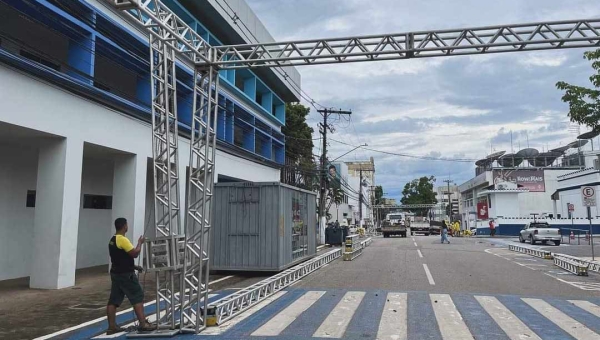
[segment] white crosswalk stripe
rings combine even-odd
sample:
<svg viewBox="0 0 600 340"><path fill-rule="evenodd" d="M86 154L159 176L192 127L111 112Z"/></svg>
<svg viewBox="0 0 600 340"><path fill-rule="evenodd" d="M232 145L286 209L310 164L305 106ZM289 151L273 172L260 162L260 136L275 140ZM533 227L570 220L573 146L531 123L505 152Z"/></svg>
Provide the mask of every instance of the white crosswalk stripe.
<svg viewBox="0 0 600 340"><path fill-rule="evenodd" d="M380 321L377 335L377 339L384 340L400 340L407 339L407 293L388 293Z"/></svg>
<svg viewBox="0 0 600 340"><path fill-rule="evenodd" d="M464 322L462 317L456 308L450 296L446 294L430 294L430 297L432 305L439 327L443 339L448 340L461 340L474 339L468 328Z"/></svg>
<svg viewBox="0 0 600 340"><path fill-rule="evenodd" d="M567 300L571 303L572 303L578 307L596 316L596 317L600 318L600 306L594 304L588 301L580 300Z"/></svg>
<svg viewBox="0 0 600 340"><path fill-rule="evenodd" d="M277 336L295 320L296 318L310 307L326 293L325 291L309 291L302 296L258 329L251 335L256 336Z"/></svg>
<svg viewBox="0 0 600 340"><path fill-rule="evenodd" d="M342 299L331 312L313 335L313 337L334 338L342 338L353 316L361 302L366 292L360 292L352 291L346 293Z"/></svg>
<svg viewBox="0 0 600 340"><path fill-rule="evenodd" d="M498 325L507 335L511 340L520 340L525 339L534 340L541 339L528 327L503 305L497 298L489 296L476 296L475 298L479 303Z"/></svg>
<svg viewBox="0 0 600 340"><path fill-rule="evenodd" d="M522 300L548 319L575 338L579 340L600 340L600 335L594 332L584 325L578 322L564 313L543 300L540 299L524 298Z"/></svg>
<svg viewBox="0 0 600 340"><path fill-rule="evenodd" d="M372 332L377 332L376 339L385 340L402 340L419 337L408 326L416 321L411 318L422 316L409 313L409 309L416 308L411 302L412 293L389 292L384 295L373 294L366 297L367 292L355 291L346 292L340 301L334 306L323 304L319 305L320 301L328 292L320 290L302 292L278 311L266 312L271 315L249 328L242 338L255 337L270 337L274 339L282 336L289 327L299 327L292 324L301 317L304 323L311 319L310 311L321 306L329 306L325 318L315 318L313 326L306 335L321 338L334 338L357 337L356 327L350 327L352 321L367 318L373 322ZM468 328L481 321L482 313L490 316L489 322L493 322L512 340L541 340L544 335L535 333L542 328L554 324L577 340L600 340L600 335L595 332L599 328L589 327L574 319L582 316L571 316L542 299L522 298L522 309L531 307L546 319L534 327L518 317L525 311L516 309L512 303L509 308L503 304L503 299L483 295L473 296L479 305L464 305L464 299L454 299L448 294L429 294L430 308L435 316L435 320L418 320L437 330L444 340L460 340L493 337L489 329ZM252 316L261 310L271 308L271 303L282 297L287 291L280 291L273 296L254 306L237 317L219 326L206 329L201 335L225 336L230 331L239 332L238 325L243 329L254 322ZM586 300L565 300L581 310L589 313L588 318L597 318L600 325L600 306ZM94 339L122 338L123 332L112 336L100 335ZM383 307L374 311L372 306L375 301ZM370 312L377 314L362 315L368 307ZM469 311L464 321L461 311ZM153 314L147 318L152 322L157 317ZM124 327L133 326L132 322ZM217 296L211 293L210 297ZM479 308L480 312L474 313Z"/></svg>

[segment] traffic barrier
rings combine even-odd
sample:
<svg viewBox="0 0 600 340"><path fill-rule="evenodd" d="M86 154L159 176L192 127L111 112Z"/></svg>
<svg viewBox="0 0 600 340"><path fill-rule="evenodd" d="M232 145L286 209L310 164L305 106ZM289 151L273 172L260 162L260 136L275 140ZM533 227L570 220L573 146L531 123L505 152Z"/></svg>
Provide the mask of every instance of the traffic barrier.
<svg viewBox="0 0 600 340"><path fill-rule="evenodd" d="M354 238L357 235L347 236L346 240L345 251L343 255L343 261L351 261L361 255L364 249L369 246L372 242L372 238L370 237L362 241L358 242L358 239Z"/></svg>
<svg viewBox="0 0 600 340"><path fill-rule="evenodd" d="M588 276L588 271L590 264L589 262L580 260L579 259L561 254L554 254L554 264L559 267L579 276Z"/></svg>
<svg viewBox="0 0 600 340"><path fill-rule="evenodd" d="M573 231L571 231L570 234L570 239L572 240L576 239L575 238Z"/></svg>
<svg viewBox="0 0 600 340"><path fill-rule="evenodd" d="M553 259L552 254L550 251L532 248L525 247L517 245L509 245L509 250L526 254L545 259Z"/></svg>
<svg viewBox="0 0 600 340"><path fill-rule="evenodd" d="M341 249L335 249L328 252L259 282L224 298L218 300L210 304L207 310L207 325L218 325L230 319L279 291L294 283L325 265L340 257L342 253Z"/></svg>
<svg viewBox="0 0 600 340"><path fill-rule="evenodd" d="M588 266L588 271L593 271L599 273L600 273L600 262L591 261L579 258L574 256L563 254L554 254L555 257L559 257L568 259L584 264Z"/></svg>

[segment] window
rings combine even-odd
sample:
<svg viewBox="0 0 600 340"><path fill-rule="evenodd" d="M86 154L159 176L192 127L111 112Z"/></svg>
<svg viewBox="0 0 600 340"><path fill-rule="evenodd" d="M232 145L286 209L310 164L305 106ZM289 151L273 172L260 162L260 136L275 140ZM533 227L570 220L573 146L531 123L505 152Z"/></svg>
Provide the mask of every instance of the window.
<svg viewBox="0 0 600 340"><path fill-rule="evenodd" d="M112 209L112 196L96 195L91 195L85 194L84 199L83 208L86 209L108 209L108 210Z"/></svg>
<svg viewBox="0 0 600 340"><path fill-rule="evenodd" d="M34 190L28 190L27 192L26 203L26 207L35 207L36 199L36 191Z"/></svg>

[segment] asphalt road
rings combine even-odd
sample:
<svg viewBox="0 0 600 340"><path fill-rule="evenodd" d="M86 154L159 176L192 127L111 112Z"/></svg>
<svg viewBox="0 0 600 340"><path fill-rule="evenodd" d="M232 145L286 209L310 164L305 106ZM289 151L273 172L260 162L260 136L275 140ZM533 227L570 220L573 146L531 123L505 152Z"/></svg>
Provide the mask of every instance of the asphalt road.
<svg viewBox="0 0 600 340"><path fill-rule="evenodd" d="M511 239L467 238L450 238L451 244L440 244L440 236L389 237L376 237L362 255L352 261L335 260L289 287L258 303L232 320L206 330L199 335L191 335L184 338L229 339L268 339L297 340L311 338L371 339L587 339L600 339L600 275L592 272L589 277L575 276L554 266L551 261L509 251L506 246L516 241ZM264 278L260 275L244 277L238 275L214 286L214 300L223 297ZM106 326L102 321L93 325L72 331L59 337L73 339L94 337L105 338L102 333ZM562 245L548 249L565 253L586 253L586 248L576 246ZM116 336L124 340L126 334L122 333Z"/></svg>
<svg viewBox="0 0 600 340"><path fill-rule="evenodd" d="M404 238L376 238L373 243L361 256L350 262L344 261L337 261L304 279L294 287L310 289L330 288L345 289L378 289L400 291L419 291L447 293L496 294L508 294L542 296L587 297L593 296L600 297L600 287L596 290L583 290L547 275L563 271L553 265L552 261L540 259L509 252L505 247L511 240L495 240L476 238L450 238L450 244L441 244L439 236L415 236ZM573 281L600 282L598 275L592 273L588 278L556 274L560 278L569 282ZM560 246L552 249L567 249L575 246ZM424 264L431 275L429 280Z"/></svg>

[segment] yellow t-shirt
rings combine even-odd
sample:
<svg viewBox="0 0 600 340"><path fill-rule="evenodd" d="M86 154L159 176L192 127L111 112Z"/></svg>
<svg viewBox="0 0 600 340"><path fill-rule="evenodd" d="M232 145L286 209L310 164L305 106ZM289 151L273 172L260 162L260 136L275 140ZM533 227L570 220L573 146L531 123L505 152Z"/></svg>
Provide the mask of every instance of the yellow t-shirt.
<svg viewBox="0 0 600 340"><path fill-rule="evenodd" d="M135 248L134 247L132 243L128 240L128 238L122 235L115 235L116 240L116 244L117 248L124 250L126 252L128 252Z"/></svg>

